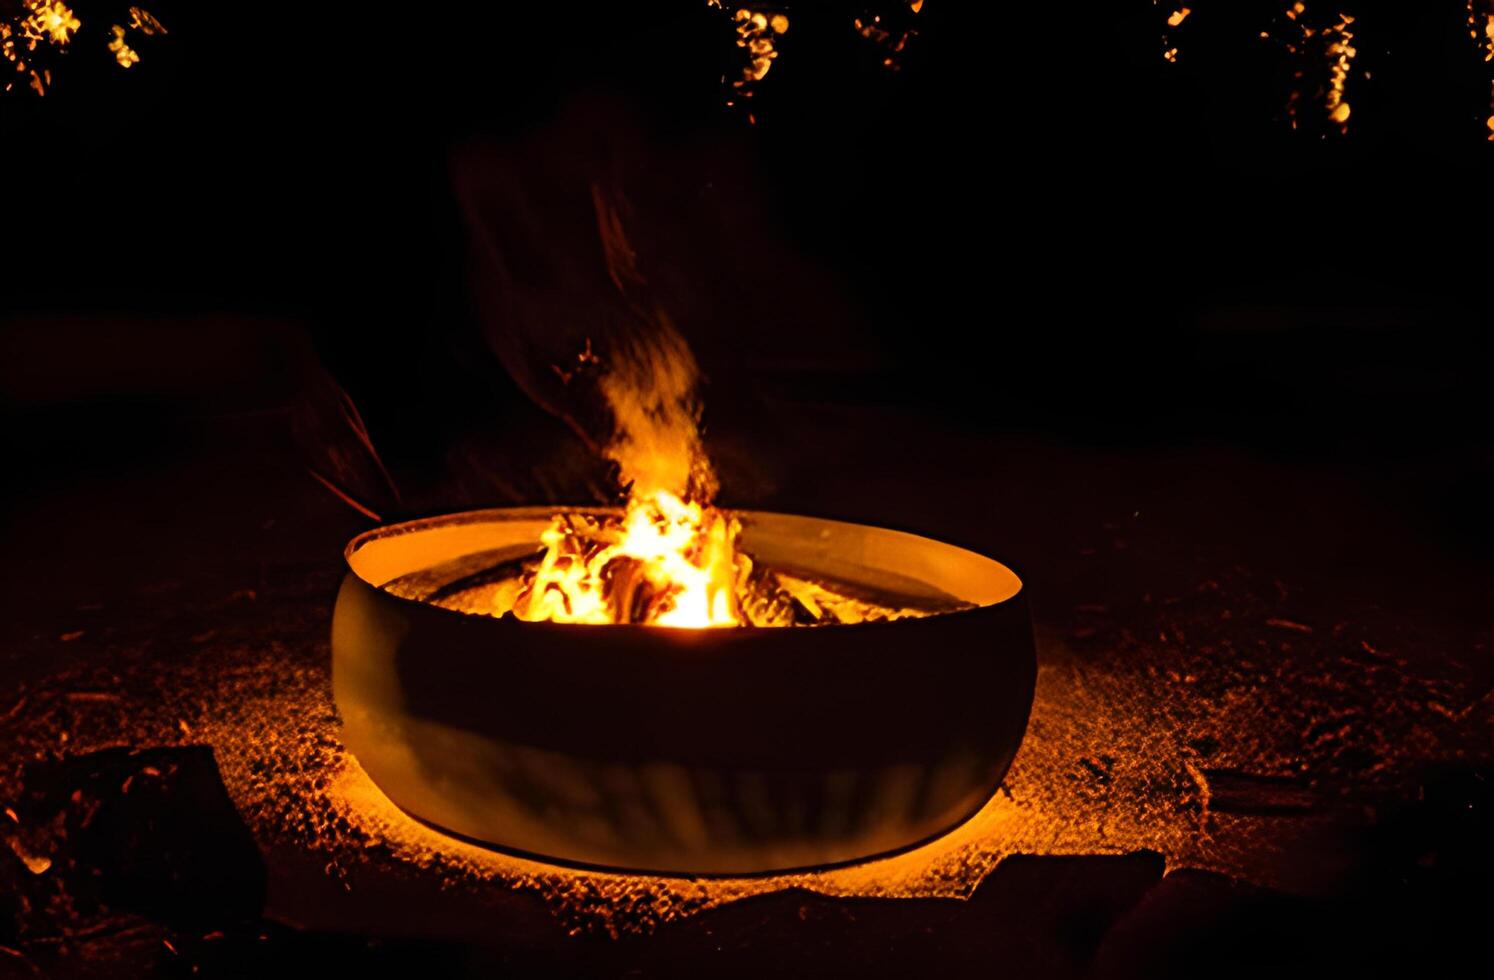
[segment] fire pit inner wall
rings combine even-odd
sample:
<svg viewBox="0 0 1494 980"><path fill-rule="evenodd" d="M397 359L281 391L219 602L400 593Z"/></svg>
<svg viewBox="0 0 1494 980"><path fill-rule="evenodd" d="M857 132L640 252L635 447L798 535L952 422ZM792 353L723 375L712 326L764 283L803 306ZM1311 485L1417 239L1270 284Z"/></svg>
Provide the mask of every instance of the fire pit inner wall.
<svg viewBox="0 0 1494 980"><path fill-rule="evenodd" d="M672 874L754 874L838 864L909 847L947 831L977 811L999 786L1025 729L1035 684L1035 656L1021 580L1004 565L967 550L907 533L814 518L743 512L742 546L758 561L909 598L955 597L973 608L898 621L814 627L693 629L536 623L459 612L394 594L382 587L396 579L469 556L516 557L536 549L554 507L470 512L376 529L353 540L333 622L333 686L346 744L384 793L415 817L463 837L562 863Z"/></svg>

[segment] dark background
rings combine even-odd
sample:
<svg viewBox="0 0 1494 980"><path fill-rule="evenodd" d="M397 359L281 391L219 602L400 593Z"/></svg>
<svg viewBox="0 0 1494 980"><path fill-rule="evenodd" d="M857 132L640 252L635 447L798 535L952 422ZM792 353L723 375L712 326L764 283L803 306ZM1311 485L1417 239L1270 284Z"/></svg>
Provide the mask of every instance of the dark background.
<svg viewBox="0 0 1494 980"><path fill-rule="evenodd" d="M1115 444L1215 437L1294 454L1368 453L1386 460L1448 446L1485 446L1480 345L1488 303L1483 246L1488 72L1467 33L1461 3L1360 3L1349 137L1288 129L1283 111L1297 61L1257 33L1281 26L1275 3L1202 3L1175 36L1180 63L1160 58L1163 13L1146 4L1033 4L1016 11L931 2L900 73L880 69L881 50L853 35L845 4L797 4L780 60L755 97L756 128L725 108L719 78L737 67L720 14L684 0L645 8L461 4L394 17L334 4L305 19L239 4L162 4L156 12L173 33L140 45L146 61L125 73L79 38L47 99L16 91L0 107L6 400L21 415L7 428L24 475L82 465L104 452L143 453L179 406L228 412L280 405L296 387L260 349L263 334L287 324L312 336L323 361L362 406L376 437L414 443L463 413L451 390L499 386L497 363L461 338L469 333L461 226L448 174L450 149L485 135L512 142L544 129L578 92L603 90L639 110L654 146L724 146L751 176L774 247L817 273L840 305L846 364L820 352L814 370L857 377L857 393L936 410L980 428L1046 432ZM1466 491L1449 488L1460 534L1488 543L1487 468L1476 469ZM432 379L395 414L380 407L413 364L462 380ZM814 299L768 285L785 320ZM66 339L51 326L59 315L77 319ZM762 353L751 331L736 346Z"/></svg>
<svg viewBox="0 0 1494 980"><path fill-rule="evenodd" d="M1354 822L1354 867L1318 904L1243 894L1236 879L1162 867L1163 835L1138 855L1003 863L948 930L915 902L860 905L777 896L602 956L719 969L723 947L756 975L810 953L826 965L959 962L977 972L997 957L1087 971L1115 913L1074 933L1069 893L1120 888L1130 866L1165 884L1135 943L1192 976L1198 951L1223 947L1222 972L1346 962L1366 968L1421 964L1428 947L1451 963L1480 940L1487 907L1489 637L1494 450L1487 427L1489 67L1467 33L1463 3L1347 0L1357 31L1348 136L1284 117L1294 71L1322 71L1284 51L1278 0L1200 0L1175 38L1180 63L1161 59L1164 10L1148 2L991 5L929 0L898 72L851 30L852 4L796 2L778 60L745 113L725 108L721 77L739 71L729 29L704 0L598 5L454 3L391 14L348 3L289 9L177 0L150 7L172 33L140 44L143 63L125 73L109 61L93 14L44 100L20 90L0 100L0 392L5 593L0 734L24 733L25 759L52 766L60 802L101 747L195 745L213 715L235 716L245 678L301 684L215 745L220 755L295 722L335 745L324 642L342 542L371 522L335 501L305 470L333 475L383 517L602 494L579 443L529 402L491 349L492 315L480 309L456 176L514 149L541 174L587 170L587 120L631 150L623 186L639 207L630 227L707 375L706 421L727 502L908 526L1010 559L1030 583L1050 728L1028 735L1029 783L1094 790L1054 811L1081 822L1112 787L1106 753L1142 772L1113 780L1148 815L1174 806L1136 744L1104 745L1106 731L1148 735L1157 710L1198 711L1211 756L1179 725L1180 756L1222 773L1215 808L1257 821L1237 834L1242 870L1330 875L1329 859L1291 850L1275 782ZM258 812L246 815L287 895L327 886L300 833L268 833ZM350 396L401 493L386 492L327 408L333 382ZM553 236L525 241L519 255L595 250L557 211ZM270 943L270 963L346 951L299 934ZM66 714L77 691L119 697L121 721ZM308 796L286 776L253 791L303 814ZM504 957L554 926L540 913L504 934ZM365 921L330 902L336 933L364 952ZM1313 731L1325 706L1355 712L1339 743ZM260 898L209 881L206 897L257 915ZM161 671L178 671L191 712L163 706ZM514 186L548 215L561 179ZM1053 937L1022 918L1055 888ZM360 873L387 885L408 872L372 857ZM1130 692L1096 709L1063 683L1079 687ZM1193 679L1247 692L1241 702L1211 701ZM1238 652L1280 669L1255 675Z"/></svg>

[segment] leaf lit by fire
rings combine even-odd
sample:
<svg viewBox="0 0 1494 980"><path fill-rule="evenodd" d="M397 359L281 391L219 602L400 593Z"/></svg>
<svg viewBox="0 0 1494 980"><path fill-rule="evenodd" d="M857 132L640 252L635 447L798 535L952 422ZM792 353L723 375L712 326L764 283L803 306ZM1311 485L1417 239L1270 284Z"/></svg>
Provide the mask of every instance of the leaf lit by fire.
<svg viewBox="0 0 1494 980"><path fill-rule="evenodd" d="M730 95L727 100L728 107L737 105L739 99L750 99L754 93L754 84L765 77L778 56L777 39L789 30L789 18L774 5L755 5L746 7L728 8L719 0L707 0L708 5L728 14L735 34L735 46L746 54L746 59L738 76L730 82ZM755 117L750 111L747 115L749 122L756 123Z"/></svg>
<svg viewBox="0 0 1494 980"><path fill-rule="evenodd" d="M1330 60L1330 84L1326 105L1330 119L1339 125L1342 132L1346 130L1351 111L1349 103L1344 99L1345 87L1356 51L1352 44L1354 36L1348 27L1354 22L1354 18L1340 13L1338 22L1324 31L1330 39L1327 48L1327 55Z"/></svg>
<svg viewBox="0 0 1494 980"><path fill-rule="evenodd" d="M1171 10L1165 17L1165 29L1161 35L1162 57L1169 62L1174 63L1178 61L1179 47L1174 41L1173 30L1180 27L1193 11L1190 7L1180 5L1174 10L1171 3L1163 5L1162 0L1152 0L1153 6L1163 10Z"/></svg>
<svg viewBox="0 0 1494 980"><path fill-rule="evenodd" d="M114 54L117 62L121 67L128 68L140 61L139 56L125 41L125 29L115 24L112 28L114 38L108 45L109 50Z"/></svg>
<svg viewBox="0 0 1494 980"><path fill-rule="evenodd" d="M902 0L891 9L867 10L853 20L853 27L861 37L883 48L882 65L890 70L896 71L900 69L899 57L918 33L913 24L912 16L922 12L923 0Z"/></svg>
<svg viewBox="0 0 1494 980"><path fill-rule="evenodd" d="M72 33L81 28L81 22L67 6L58 0L39 0L32 5L32 16L26 23L32 30L48 36L54 44L65 45L70 41Z"/></svg>
<svg viewBox="0 0 1494 980"><path fill-rule="evenodd" d="M138 30L147 35L164 34L169 33L158 19L142 8L132 6L129 11L131 19L130 28Z"/></svg>
<svg viewBox="0 0 1494 980"><path fill-rule="evenodd" d="M778 54L775 44L776 37L785 33L789 26L788 18L780 12L771 14L740 7L734 14L735 29L737 34L736 46L747 51L748 61L742 71L742 78L734 84L740 89L744 88L766 76Z"/></svg>
<svg viewBox="0 0 1494 980"><path fill-rule="evenodd" d="M1494 62L1494 0L1466 0L1467 22L1470 38L1481 51L1484 63ZM1486 125L1490 132L1487 139L1494 142L1494 81L1491 81L1491 114L1486 121Z"/></svg>
<svg viewBox="0 0 1494 980"><path fill-rule="evenodd" d="M1287 116L1293 129L1299 129L1301 108L1305 104L1317 103L1321 108L1324 118L1342 134L1346 133L1352 110L1346 95L1348 82L1357 51L1353 43L1355 35L1350 26L1356 22L1354 17L1340 12L1325 23L1321 18L1314 21L1307 16L1307 5L1301 0L1297 0L1283 11L1283 15L1294 27L1294 33L1282 41L1284 49L1299 61L1293 72L1294 86L1288 97ZM1270 32L1262 32L1262 38L1271 39ZM1318 58L1322 58L1321 67L1312 64ZM1309 84L1308 78L1318 78L1317 82Z"/></svg>
<svg viewBox="0 0 1494 980"><path fill-rule="evenodd" d="M67 50L85 26L81 18L63 0L16 0L12 3L0 4L0 57L39 95L45 95L52 83L52 57ZM106 47L120 67L129 68L140 61L140 54L127 42L127 35L131 30L147 36L167 33L166 28L148 11L139 7L129 7L128 27L112 24ZM3 86L6 92L13 90L16 80L12 79Z"/></svg>

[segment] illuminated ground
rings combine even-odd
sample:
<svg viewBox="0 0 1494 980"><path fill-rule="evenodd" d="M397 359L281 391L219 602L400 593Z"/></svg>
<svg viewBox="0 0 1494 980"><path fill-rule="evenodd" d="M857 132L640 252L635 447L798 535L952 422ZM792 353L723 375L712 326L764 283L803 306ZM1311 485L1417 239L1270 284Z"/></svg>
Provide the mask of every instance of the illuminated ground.
<svg viewBox="0 0 1494 980"><path fill-rule="evenodd" d="M916 931L952 964L1006 949L1001 931L954 924L970 896L987 883L969 909L1063 919L1059 912L1024 907L1023 887L1060 904L1096 887L1109 898L1092 939L1055 939L1063 955L1027 949L1025 962L1114 965L1147 902L1215 902L1221 888L1256 888L1280 901L1329 902L1356 891L1384 856L1376 836L1441 790L1488 769L1494 708L1489 623L1477 615L1486 587L1396 520L1385 495L1352 473L1275 466L1236 452L1130 455L939 436L911 453L928 484L877 471L873 446L849 446L833 477L800 470L776 492L800 511L911 527L1010 559L1035 593L1041 670L1031 727L1002 793L956 833L907 855L822 874L750 880L665 880L564 870L447 840L393 809L341 747L329 687L327 632L341 542L363 525L285 463L253 424L221 450L88 489L37 496L7 518L17 584L5 601L0 737L7 749L0 799L15 801L0 858L25 899L0 942L28 967L104 970L100 964L188 960L221 970L212 945L247 941L227 925L191 929L172 917L131 909L131 925L98 932L122 900L77 901L79 875L99 856L74 853L84 795L49 814L30 783L77 777L58 762L115 747L210 746L230 800L263 856L266 919L319 936L374 937L484 953L503 964L525 955L650 957L670 943L709 965L711 949L849 943L865 961L876 944L846 922L874 923L877 935ZM173 771L109 756L107 773L171 782ZM1009 856L1127 856L1091 864L1006 862ZM803 892L838 898L919 899L895 903L819 902ZM121 948L90 953L102 933ZM283 934L252 940L284 949Z"/></svg>

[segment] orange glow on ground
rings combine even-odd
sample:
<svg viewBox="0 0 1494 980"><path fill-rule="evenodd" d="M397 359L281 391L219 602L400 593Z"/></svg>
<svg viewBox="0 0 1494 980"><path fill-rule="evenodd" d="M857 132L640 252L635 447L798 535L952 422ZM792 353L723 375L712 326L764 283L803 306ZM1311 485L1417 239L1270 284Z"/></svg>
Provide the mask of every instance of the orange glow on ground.
<svg viewBox="0 0 1494 980"><path fill-rule="evenodd" d="M1413 797L1426 766L1486 758L1492 699L1474 651L1491 641L1488 630L1392 616L1369 600L1328 591L1323 581L1277 568L1241 568L1235 555L1214 559L1138 523L1105 559L1063 559L1112 584L1097 596L1088 578L1050 587L1038 632L1040 667L1029 729L1000 793L953 833L895 857L813 874L743 879L682 879L583 871L487 850L430 830L390 804L346 752L331 692L328 629L331 600L344 571L322 553L355 528L338 503L310 497L311 514L269 548L270 572L244 560L219 568L209 547L172 553L178 579L124 577L104 601L89 587L63 615L16 602L6 648L16 663L45 665L45 672L0 690L0 724L14 763L0 774L0 807L21 797L21 764L79 757L110 748L206 745L270 873L269 916L308 928L407 930L410 904L447 898L475 928L629 935L747 897L794 887L831 896L967 897L1008 857L1158 853L1169 868L1199 868L1302 894L1333 886L1344 869L1325 848L1375 800ZM999 482L984 477L938 485L943 506L976 512ZM827 474L840 494L883 487L854 471ZM241 514L243 540L265 540L260 513ZM70 560L46 566L48 581L65 579ZM12 819L0 815L0 845L14 836ZM120 569L135 568L132 550L118 558ZM938 523L926 512L909 521Z"/></svg>
<svg viewBox="0 0 1494 980"><path fill-rule="evenodd" d="M1171 866L1203 868L1261 881L1260 855L1293 848L1295 837L1309 838L1324 817L1302 816L1264 851L1257 818L1209 810L1208 776L1178 732L1199 724L1185 699L1161 703L1139 678L1093 677L1058 653L1059 665L1041 667L1030 729L1001 790L970 820L943 837L894 856L825 871L749 878L678 878L574 869L497 851L446 835L412 818L391 803L340 744L323 665L281 676L271 685L258 673L236 682L259 692L222 712L193 719L189 742L213 744L229 792L274 864L277 854L327 865L328 891L313 900L299 894L270 899L294 904L293 914L314 916L317 903L357 890L358 869L366 864L440 882L440 887L496 896L516 891L530 894L570 933L636 934L741 899L792 888L841 897L964 899L1009 855L1125 854L1144 848L1160 851ZM1232 716L1263 709L1243 690L1220 710ZM1160 796L1154 783L1158 771L1176 773L1174 790ZM1235 752L1260 749L1243 738ZM162 735L182 741L175 728Z"/></svg>

